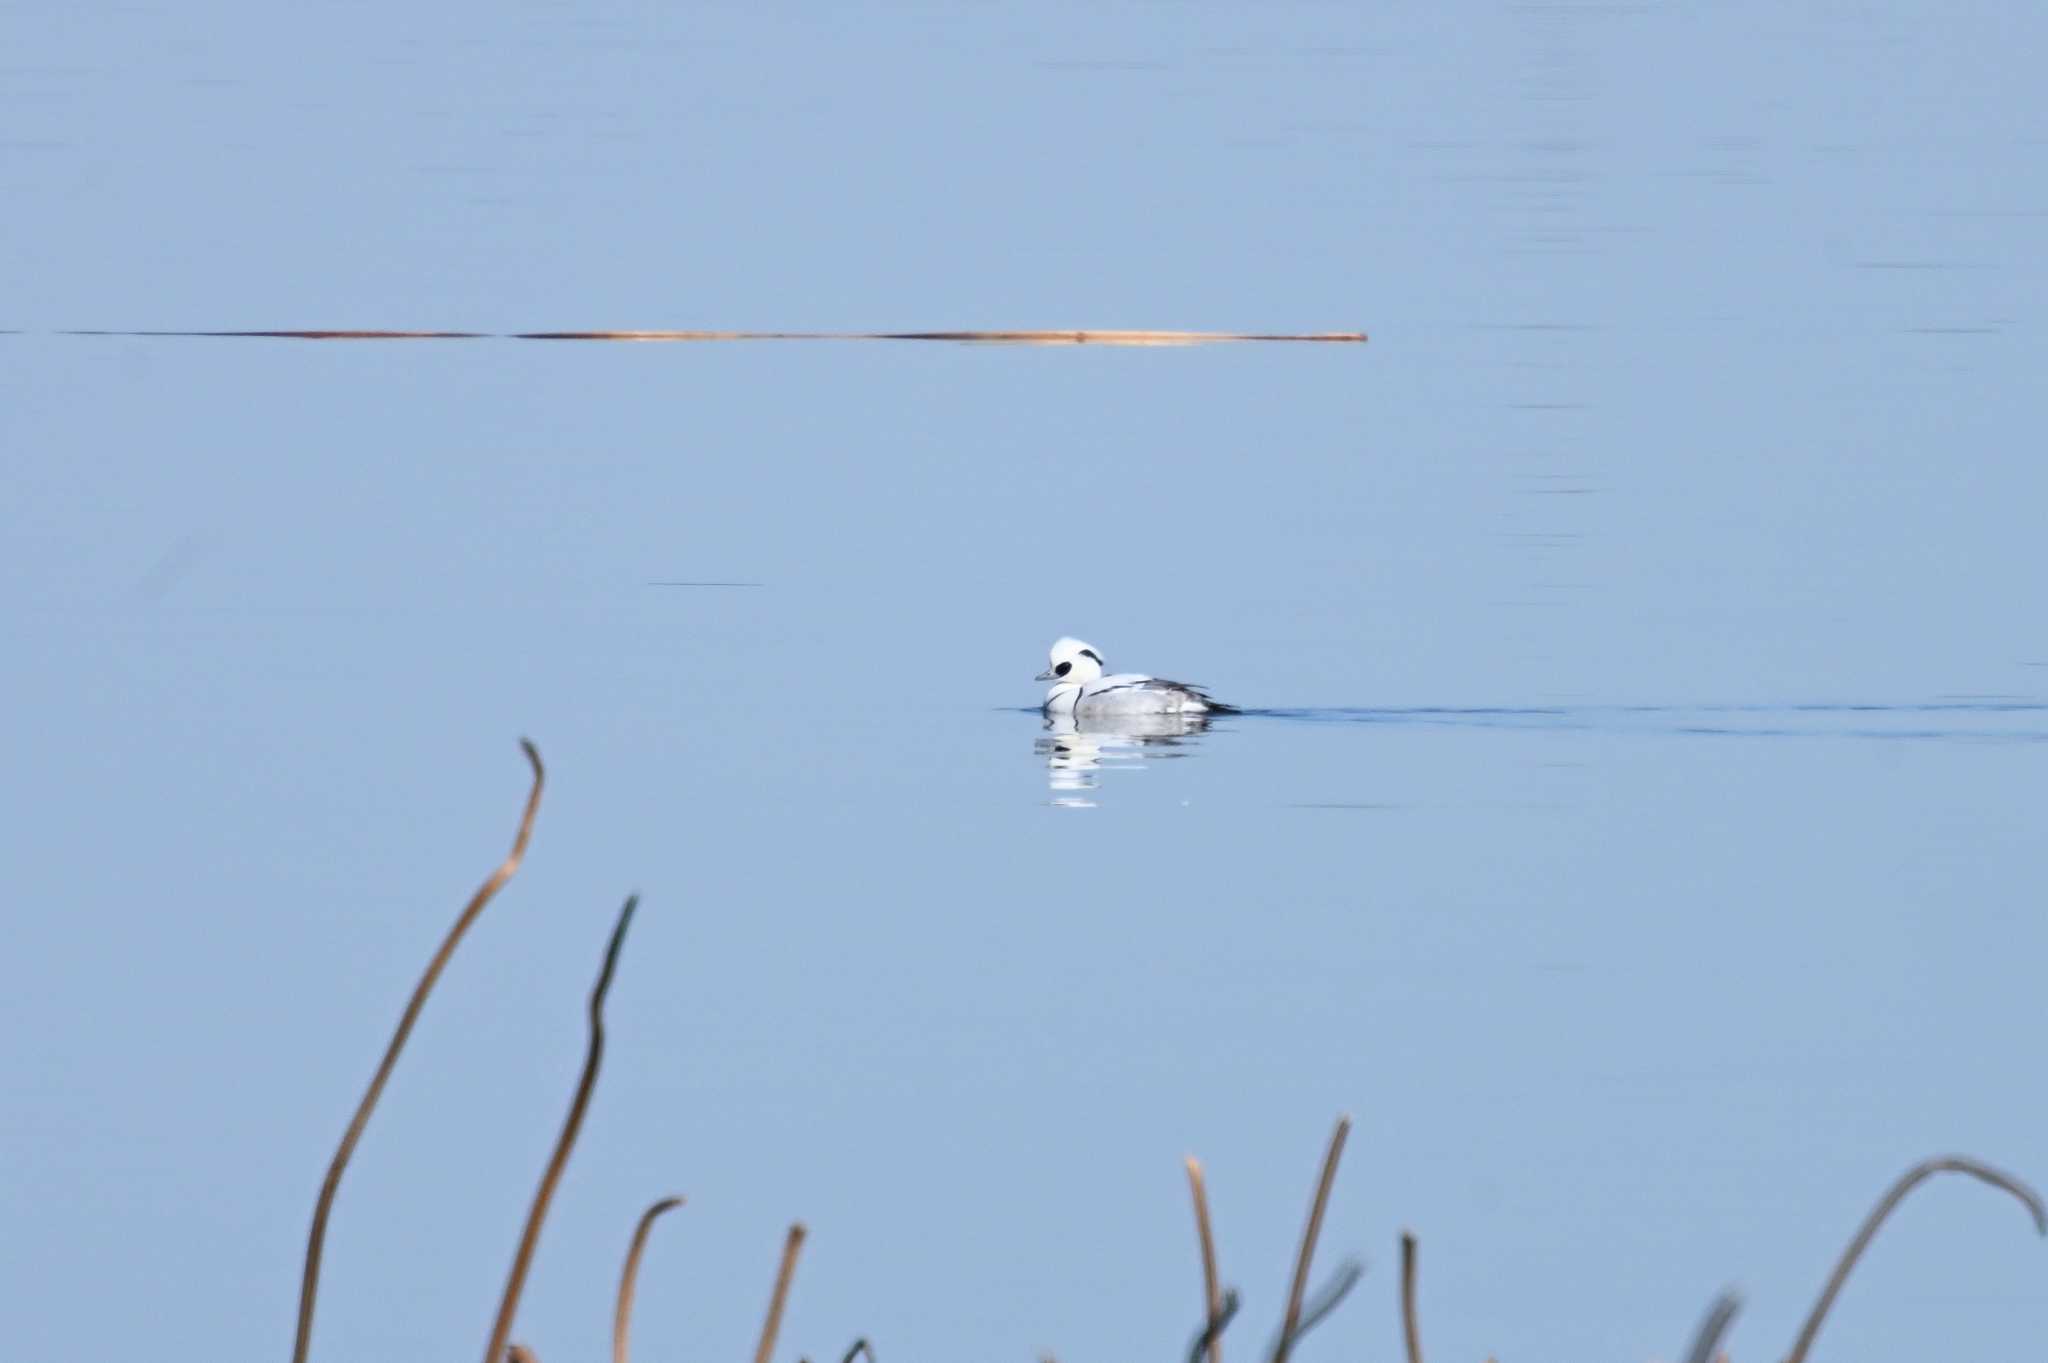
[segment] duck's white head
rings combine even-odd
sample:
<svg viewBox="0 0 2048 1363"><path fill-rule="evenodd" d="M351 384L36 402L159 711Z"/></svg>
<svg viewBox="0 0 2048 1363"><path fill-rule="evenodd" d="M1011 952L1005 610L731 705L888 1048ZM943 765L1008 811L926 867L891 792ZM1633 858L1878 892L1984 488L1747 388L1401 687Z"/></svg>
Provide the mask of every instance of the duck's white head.
<svg viewBox="0 0 2048 1363"><path fill-rule="evenodd" d="M1036 680L1077 683L1086 683L1100 678L1104 672L1104 663L1099 653L1084 641L1070 637L1062 637L1054 642L1049 651L1050 667L1037 676Z"/></svg>

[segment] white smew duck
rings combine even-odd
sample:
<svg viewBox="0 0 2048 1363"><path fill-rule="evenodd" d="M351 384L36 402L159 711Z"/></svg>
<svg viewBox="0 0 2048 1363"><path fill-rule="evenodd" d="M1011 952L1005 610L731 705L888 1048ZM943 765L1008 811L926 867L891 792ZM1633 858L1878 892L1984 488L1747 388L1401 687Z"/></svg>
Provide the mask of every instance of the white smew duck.
<svg viewBox="0 0 2048 1363"><path fill-rule="evenodd" d="M1035 679L1055 681L1042 707L1048 715L1086 718L1132 715L1183 715L1236 713L1236 708L1214 700L1200 687L1139 674L1106 674L1100 653L1082 640L1063 636L1050 647L1050 667Z"/></svg>

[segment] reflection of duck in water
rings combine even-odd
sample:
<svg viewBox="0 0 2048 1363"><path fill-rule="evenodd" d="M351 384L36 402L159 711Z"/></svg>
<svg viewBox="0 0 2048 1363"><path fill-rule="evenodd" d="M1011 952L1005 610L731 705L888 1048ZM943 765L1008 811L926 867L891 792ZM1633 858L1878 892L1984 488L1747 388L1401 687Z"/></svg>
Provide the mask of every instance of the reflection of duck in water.
<svg viewBox="0 0 2048 1363"><path fill-rule="evenodd" d="M1142 766L1147 757L1176 757L1188 754L1161 750L1181 747L1208 727L1208 713L1196 712L1115 715L1106 717L1078 716L1070 712L1049 712L1045 721L1046 735L1036 740L1035 749L1047 759L1049 785L1059 805L1082 806L1093 804L1076 793L1097 789L1103 768Z"/></svg>
<svg viewBox="0 0 2048 1363"><path fill-rule="evenodd" d="M1045 714L1092 718L1194 715L1235 712L1234 708L1211 699L1201 687L1133 673L1106 674L1102 657L1091 645L1070 637L1061 637L1050 647L1050 667L1036 679L1055 681L1044 702Z"/></svg>

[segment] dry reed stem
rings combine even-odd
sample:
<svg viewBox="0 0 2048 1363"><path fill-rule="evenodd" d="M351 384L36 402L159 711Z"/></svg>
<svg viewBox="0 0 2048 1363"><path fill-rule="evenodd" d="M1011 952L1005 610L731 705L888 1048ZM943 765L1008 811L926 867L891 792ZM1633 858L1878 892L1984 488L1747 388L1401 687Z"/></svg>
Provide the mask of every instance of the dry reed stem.
<svg viewBox="0 0 2048 1363"><path fill-rule="evenodd" d="M1692 1343L1685 1356L1686 1363L1712 1363L1716 1349L1740 1309L1741 1297L1730 1288L1724 1291L1714 1300L1699 1326Z"/></svg>
<svg viewBox="0 0 2048 1363"><path fill-rule="evenodd" d="M1331 1191L1339 1159L1350 1128L1349 1116L1341 1116L1336 1123L1323 1164L1316 1192L1301 1244L1280 1337L1271 1363L1285 1363L1300 1327L1303 1300L1314 1251Z"/></svg>
<svg viewBox="0 0 2048 1363"><path fill-rule="evenodd" d="M2048 1209L2035 1191L2015 1177L1966 1156L1934 1157L1912 1167L1891 1186L1866 1218L1840 1258L1804 1324L1785 1363L1802 1363L1834 1300L1860 1256L1892 1210L1918 1184L1938 1172L1963 1172L2010 1194L2029 1210L2039 1234L2048 1237Z"/></svg>
<svg viewBox="0 0 2048 1363"><path fill-rule="evenodd" d="M1188 1156L1185 1161L1192 1197L1204 1278L1206 1312L1210 1322L1214 1322L1221 1312L1222 1301L1214 1242L1202 1166L1194 1156ZM1210 1332L1207 1351L1208 1363L1221 1363L1220 1330Z"/></svg>
<svg viewBox="0 0 2048 1363"><path fill-rule="evenodd" d="M487 1363L499 1358L507 1342L546 1212L576 1139L600 1069L604 1046L603 1005L610 987L623 941L637 904L637 895L627 897L611 934L600 971L588 1001L589 1041L584 1066L563 1126L534 1196L484 1357Z"/></svg>
<svg viewBox="0 0 2048 1363"><path fill-rule="evenodd" d="M1214 332L1126 329L1013 329L888 332L825 332L741 330L565 330L500 333L442 330L349 329L147 330L72 330L57 335L167 338L276 339L322 341L433 340L485 340L651 342L816 341L928 341L962 343L1044 345L1177 346L1223 343L1266 342L1357 344L1368 340L1364 332L1278 333Z"/></svg>
<svg viewBox="0 0 2048 1363"><path fill-rule="evenodd" d="M306 1363L327 1224L343 1172L431 990L464 934L493 896L516 872L526 851L544 785L544 769L536 747L524 737L519 743L532 768L533 781L510 853L476 891L442 941L418 981L383 1056L335 1152L317 1199L304 1262L293 1362Z"/></svg>
<svg viewBox="0 0 2048 1363"><path fill-rule="evenodd" d="M787 1233L784 1249L756 1353L754 1363L770 1363L794 1273L796 1261L807 1232L802 1223L793 1223Z"/></svg>
<svg viewBox="0 0 2048 1363"><path fill-rule="evenodd" d="M1413 1234L1404 1230L1400 1236L1401 1258L1400 1289L1402 1320L1407 1363L1422 1363L1416 1301L1417 1242Z"/></svg>
<svg viewBox="0 0 2048 1363"><path fill-rule="evenodd" d="M615 1306L613 1350L614 1363L628 1363L630 1319L635 1293L639 1263L653 1223L659 1216L683 1203L684 1197L670 1196L653 1203L645 1210L637 1223L623 1268Z"/></svg>
<svg viewBox="0 0 2048 1363"><path fill-rule="evenodd" d="M537 1357L531 1349L521 1344L515 1343L508 1346L507 1353L508 1363L538 1363Z"/></svg>
<svg viewBox="0 0 2048 1363"><path fill-rule="evenodd" d="M1240 1300L1238 1293L1228 1289L1223 1295L1220 1306L1210 1314L1191 1346L1188 1356L1188 1363L1200 1363L1204 1356L1214 1345L1239 1310Z"/></svg>

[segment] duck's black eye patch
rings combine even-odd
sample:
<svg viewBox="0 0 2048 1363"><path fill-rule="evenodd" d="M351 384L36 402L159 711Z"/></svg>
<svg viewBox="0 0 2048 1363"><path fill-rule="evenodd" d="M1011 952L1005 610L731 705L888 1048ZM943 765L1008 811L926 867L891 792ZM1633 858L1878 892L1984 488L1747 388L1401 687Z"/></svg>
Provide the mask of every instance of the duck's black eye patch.
<svg viewBox="0 0 2048 1363"><path fill-rule="evenodd" d="M1092 659L1098 663L1098 665L1103 665L1102 659L1091 649L1082 649L1081 655Z"/></svg>
<svg viewBox="0 0 2048 1363"><path fill-rule="evenodd" d="M1071 662L1061 662L1054 669L1055 675L1063 677L1070 671L1073 665Z"/></svg>

